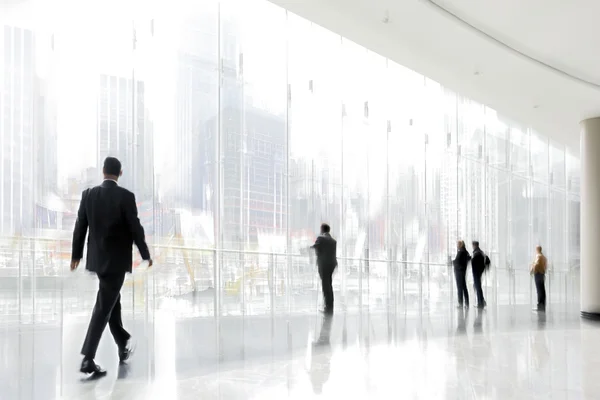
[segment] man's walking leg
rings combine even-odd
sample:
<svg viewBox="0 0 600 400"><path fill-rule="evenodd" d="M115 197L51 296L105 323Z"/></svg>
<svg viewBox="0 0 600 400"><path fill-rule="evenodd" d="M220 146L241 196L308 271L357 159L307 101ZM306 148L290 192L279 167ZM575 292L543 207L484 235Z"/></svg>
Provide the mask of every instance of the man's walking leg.
<svg viewBox="0 0 600 400"><path fill-rule="evenodd" d="M119 276L103 277L99 276L99 287L96 301L84 343L82 347L81 354L88 360L94 360L98 346L103 332L110 319L111 313L120 295L120 290L124 280L124 274Z"/></svg>
<svg viewBox="0 0 600 400"><path fill-rule="evenodd" d="M119 295L111 313L109 321L109 327L112 335L119 349L119 350L123 349L126 345L131 336L123 327L121 313L121 305L120 300L121 296Z"/></svg>

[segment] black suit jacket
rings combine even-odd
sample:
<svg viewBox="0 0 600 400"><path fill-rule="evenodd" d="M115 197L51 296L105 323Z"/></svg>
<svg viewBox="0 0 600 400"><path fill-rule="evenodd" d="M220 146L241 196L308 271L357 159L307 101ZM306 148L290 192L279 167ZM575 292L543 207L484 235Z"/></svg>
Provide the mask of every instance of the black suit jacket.
<svg viewBox="0 0 600 400"><path fill-rule="evenodd" d="M84 191L82 196L73 235L72 256L73 261L83 259L83 251L86 234L89 226L89 231L86 268L101 275L130 272L132 271L132 245L134 241L144 260L150 260L150 254L145 239L144 229L139 221L136 202L134 194L126 189L119 187L115 181L105 180L101 185Z"/></svg>
<svg viewBox="0 0 600 400"><path fill-rule="evenodd" d="M454 268L460 270L464 271L467 269L468 263L471 259L471 256L468 251L464 248L458 250L457 254L453 262L454 266Z"/></svg>
<svg viewBox="0 0 600 400"><path fill-rule="evenodd" d="M483 273L485 269L485 256L483 252L479 249L473 250L473 254L471 262L473 272L479 273Z"/></svg>
<svg viewBox="0 0 600 400"><path fill-rule="evenodd" d="M335 239L333 239L329 233L325 233L317 237L314 245L312 246L315 250L317 257L317 264L320 270L333 270L337 266L337 262L336 253L337 243Z"/></svg>

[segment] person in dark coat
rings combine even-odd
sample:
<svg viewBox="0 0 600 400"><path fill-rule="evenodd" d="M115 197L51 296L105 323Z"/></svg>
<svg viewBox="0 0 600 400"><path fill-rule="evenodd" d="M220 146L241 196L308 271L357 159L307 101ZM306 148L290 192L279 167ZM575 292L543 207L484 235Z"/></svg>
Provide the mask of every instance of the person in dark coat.
<svg viewBox="0 0 600 400"><path fill-rule="evenodd" d="M485 271L486 267L486 256L481 249L478 241L472 241L473 253L471 263L474 284L477 296L477 307L482 310L486 305L483 292L482 285L482 276Z"/></svg>
<svg viewBox="0 0 600 400"><path fill-rule="evenodd" d="M457 287L458 301L458 308L469 307L469 297L466 282L466 273L468 264L472 257L466 249L464 241L461 240L457 242L458 251L455 258L453 261L455 278Z"/></svg>
<svg viewBox="0 0 600 400"><path fill-rule="evenodd" d="M332 280L334 271L338 264L337 261L336 252L337 242L330 234L330 225L323 223L320 229L320 233L315 242L311 247L315 249L317 260L318 271L322 282L322 288L325 306L323 312L329 315L333 314L334 304L334 297L332 285Z"/></svg>
<svg viewBox="0 0 600 400"><path fill-rule="evenodd" d="M102 334L107 324L117 345L120 362L127 360L133 351L130 342L131 335L122 327L120 293L126 273L132 273L132 246L134 242L143 258L152 266L152 262L145 238L144 230L139 220L136 202L134 194L118 185L118 180L122 173L120 160L112 157L106 157L103 168L104 180L101 185L83 191L73 235L71 270L75 270L83 257L85 240L88 232L86 269L95 273L99 280L99 287L95 304L85 340L81 352L84 358L79 372L101 376L107 374L94 360Z"/></svg>

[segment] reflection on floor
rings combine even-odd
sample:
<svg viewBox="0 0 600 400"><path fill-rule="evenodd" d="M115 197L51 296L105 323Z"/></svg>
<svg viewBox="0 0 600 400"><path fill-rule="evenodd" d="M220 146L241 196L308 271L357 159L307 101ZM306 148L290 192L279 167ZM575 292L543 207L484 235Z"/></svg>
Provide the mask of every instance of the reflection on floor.
<svg viewBox="0 0 600 400"><path fill-rule="evenodd" d="M0 399L273 399L344 398L501 399L598 398L600 394L600 325L580 320L577 307L555 305L545 314L532 313L528 307L502 307L485 310L448 310L435 315L412 317L401 315L338 312L331 320L320 315L289 317L265 317L193 318L176 320L171 313L156 313L153 321L126 321L137 340L137 351L129 365L118 367L116 350L107 329L96 360L109 371L108 377L95 381L84 381L77 371L80 360L78 353L86 326L77 321L65 321L63 327L31 326L0 328Z"/></svg>

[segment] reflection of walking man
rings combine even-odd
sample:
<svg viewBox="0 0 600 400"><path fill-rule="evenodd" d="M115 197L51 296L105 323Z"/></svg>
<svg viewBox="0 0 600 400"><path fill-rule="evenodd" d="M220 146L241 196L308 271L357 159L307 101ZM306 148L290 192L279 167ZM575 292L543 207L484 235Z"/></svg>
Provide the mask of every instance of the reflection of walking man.
<svg viewBox="0 0 600 400"><path fill-rule="evenodd" d="M116 158L108 157L103 164L104 179L103 184L83 192L73 235L71 270L76 269L83 257L85 239L89 228L86 269L96 273L99 279L99 287L95 304L85 340L81 352L84 357L80 368L81 372L101 376L107 373L93 361L103 332L107 323L118 347L119 361L126 361L131 354L130 335L123 327L121 315L120 291L127 272L132 273L132 243L136 244L144 260L148 260L151 267L152 262L145 239L144 230L138 218L137 206L133 193L119 186L117 182L122 173L121 164Z"/></svg>
<svg viewBox="0 0 600 400"><path fill-rule="evenodd" d="M330 225L323 223L321 226L320 234L317 238L314 245L310 247L314 248L317 256L317 262L318 270L322 283L322 288L325 306L324 311L325 314L333 314L334 304L334 297L332 285L332 281L333 273L337 265L336 250L337 244L336 240L331 237L330 232Z"/></svg>
<svg viewBox="0 0 600 400"><path fill-rule="evenodd" d="M545 279L545 275L547 268L547 258L543 255L541 246L536 246L536 257L531 267L531 273L534 277L536 287L537 295L537 308L533 311L545 311L546 303Z"/></svg>

